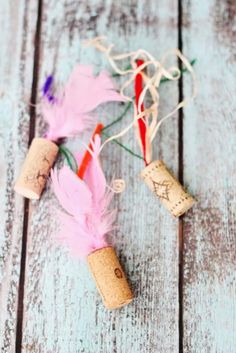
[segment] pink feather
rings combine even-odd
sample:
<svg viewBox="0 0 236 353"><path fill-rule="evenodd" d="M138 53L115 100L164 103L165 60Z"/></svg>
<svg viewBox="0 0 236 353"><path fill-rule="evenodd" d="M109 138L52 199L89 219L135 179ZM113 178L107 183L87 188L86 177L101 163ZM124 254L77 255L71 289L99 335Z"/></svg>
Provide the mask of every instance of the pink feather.
<svg viewBox="0 0 236 353"><path fill-rule="evenodd" d="M62 231L58 239L61 243L66 245L74 255L81 257L85 257L92 252L108 245L106 239L106 234L112 230L116 215L116 210L109 211L109 206L114 192L107 191L105 177L99 162L98 156L100 145L100 137L96 136L93 146L93 157L86 171L84 180L82 180L71 170L65 166L59 171L55 170L51 172L53 190L61 205L68 214L61 213L60 219L62 228Z"/></svg>
<svg viewBox="0 0 236 353"><path fill-rule="evenodd" d="M113 101L122 101L124 100L119 93L115 91L113 83L111 79L105 71L102 71L98 76L94 76L92 66L89 66L78 64L74 69L66 85L62 94L51 102L45 96L42 100L41 109L44 118L48 125L48 130L45 136L52 141L56 141L61 138L72 136L83 131L92 125L93 117L89 114L102 103Z"/></svg>

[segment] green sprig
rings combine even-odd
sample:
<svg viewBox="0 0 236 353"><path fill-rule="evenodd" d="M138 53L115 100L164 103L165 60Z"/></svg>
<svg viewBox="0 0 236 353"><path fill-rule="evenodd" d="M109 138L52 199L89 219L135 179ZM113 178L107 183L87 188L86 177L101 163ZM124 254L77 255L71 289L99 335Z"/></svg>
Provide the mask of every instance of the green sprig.
<svg viewBox="0 0 236 353"><path fill-rule="evenodd" d="M160 80L160 84L163 83L170 81L171 81L169 78L165 77ZM189 70L186 68L187 67L180 69L181 74L185 73ZM194 59L190 62L191 66L194 66L195 62L196 64L197 59ZM177 77L177 73L173 75L173 77Z"/></svg>
<svg viewBox="0 0 236 353"><path fill-rule="evenodd" d="M102 130L103 131L109 128L115 124L122 120L131 107L132 106L132 102L128 102L126 105L125 109L124 110L121 115L112 122L104 127Z"/></svg>
<svg viewBox="0 0 236 353"><path fill-rule="evenodd" d="M119 142L118 140L114 139L111 141L115 143L132 155L140 159L144 160L144 158L138 154L137 154L130 149L126 146ZM107 138L112 137L106 133L102 130L102 135L103 135Z"/></svg>
<svg viewBox="0 0 236 353"><path fill-rule="evenodd" d="M77 162L74 156L68 148L63 145L60 145L59 147L59 151L65 158L70 168L75 172L77 172L78 168Z"/></svg>

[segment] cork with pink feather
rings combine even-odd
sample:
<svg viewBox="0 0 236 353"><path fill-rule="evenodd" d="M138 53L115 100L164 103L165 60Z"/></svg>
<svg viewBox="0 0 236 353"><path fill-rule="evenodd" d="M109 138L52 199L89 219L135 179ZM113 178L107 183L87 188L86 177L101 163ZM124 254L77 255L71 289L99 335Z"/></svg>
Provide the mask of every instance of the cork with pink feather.
<svg viewBox="0 0 236 353"><path fill-rule="evenodd" d="M116 217L116 210L111 210L110 206L113 196L113 191L108 187L99 159L100 146L101 142L100 138L97 134L92 143L91 160L87 167L83 180L75 173L65 165L59 170L55 169L51 171L52 187L57 198L64 211L59 213L59 218L61 226L61 230L57 238L60 243L66 246L75 257L86 259L90 270L106 308L111 309L119 308L131 302L133 298L133 295L127 280L125 274L114 249L107 241L107 235L112 231Z"/></svg>
<svg viewBox="0 0 236 353"><path fill-rule="evenodd" d="M39 199L47 181L50 170L56 159L60 143L66 138L74 136L82 132L93 124L94 120L91 116L91 112L101 104L110 101L122 101L121 96L114 89L112 81L106 72L102 71L98 76L94 76L92 66L78 64L71 74L62 92L57 92L54 95L53 77L49 76L44 85L43 90L43 96L40 103L41 113L48 126L48 128L44 136L40 138L34 138L32 142L25 160L23 164L21 172L15 184L15 191L25 197L31 199Z"/></svg>

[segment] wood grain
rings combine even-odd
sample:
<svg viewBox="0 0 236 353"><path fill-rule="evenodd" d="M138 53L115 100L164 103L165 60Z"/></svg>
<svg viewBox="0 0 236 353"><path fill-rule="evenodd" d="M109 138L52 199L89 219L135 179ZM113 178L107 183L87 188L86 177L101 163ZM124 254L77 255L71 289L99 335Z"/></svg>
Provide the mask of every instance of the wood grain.
<svg viewBox="0 0 236 353"><path fill-rule="evenodd" d="M236 264L235 219L236 183L235 104L235 65L236 55L235 38L236 5L234 1L209 0L204 2L180 1L182 12L180 31L184 52L189 58L197 58L196 70L199 82L199 96L184 112L182 154L178 155L179 146L178 123L174 118L163 126L156 139L155 157L162 160L178 175L178 161L183 161L183 178L191 193L197 197L198 203L181 221L183 240L183 279L178 271L178 224L158 202L139 177L143 164L111 142L103 152L102 159L107 178L122 177L128 182L125 194L115 196L114 205L119 211L118 228L111 237L135 293L134 303L118 311L108 311L104 308L86 264L72 258L53 241L57 228L55 209L57 205L49 186L39 202L31 202L28 210L22 198L14 193L12 187L27 151L28 141L34 136L34 126L38 137L46 130L38 108L34 117L34 107L29 108L27 103L39 91L47 74L54 73L59 82L65 81L76 62L91 63L99 70L108 65L99 53L82 47L82 39L106 33L119 52L145 48L159 58L167 49L178 46L178 9L175 0L120 1L104 0L44 0L41 17L38 11L39 2L31 0L18 2L13 0L1 4L0 17L1 31L0 42L1 60L0 109L1 113L0 128L0 200L0 348L2 353L22 352L47 353L51 352L152 353L235 353L236 305ZM169 82L161 87L161 104L160 117L173 108L178 99L178 85ZM99 110L102 122L108 122L123 110L122 104L110 104ZM131 132L121 141L139 153L134 137ZM183 84L185 98L192 92L189 77L185 74ZM68 144L73 151L80 149L80 140L76 139ZM21 253L27 246L25 282L24 288L24 258ZM35 42L35 34L41 23L40 37ZM20 298L18 305L19 279L21 277ZM21 317L23 313L23 328L21 333ZM178 299L178 284L181 292ZM88 140L90 132L83 139ZM126 120L131 119L128 113Z"/></svg>
<svg viewBox="0 0 236 353"><path fill-rule="evenodd" d="M234 94L236 88L235 79L236 70L235 65L236 56L235 43L236 3L232 1L221 2L216 0L210 0L206 2L183 1L183 40L184 50L187 55L196 57L198 61L196 68L199 81L199 94L195 103L185 110L184 129L184 174L186 182L190 182L193 192L198 197L198 204L188 215L184 223L184 286L183 290L184 298L184 352L189 353L202 352L235 353L236 307L236 251L235 231L236 227L235 214L236 193L235 189L236 177L236 149L235 138L236 134L235 115L236 108ZM191 87L185 76L184 85L184 94L189 96Z"/></svg>
<svg viewBox="0 0 236 353"><path fill-rule="evenodd" d="M111 144L103 151L103 164L109 181L113 176L126 178L128 190L122 195L116 197L114 205L119 211L118 221L119 229L111 236L133 287L136 299L132 304L118 311L107 311L103 306L86 265L77 260L71 258L53 243L52 236L55 232L56 220L54 209L56 204L49 187L39 202L32 202L30 208L24 312L22 352L87 352L120 352L142 352L157 353L178 352L178 272L177 223L162 207L139 178L139 174L143 166L141 162L123 152L115 144ZM41 86L46 74L53 72L59 80L64 81L76 62L93 63L98 70L106 64L100 55L92 50L84 50L81 45L81 39L107 33L110 40L116 44L118 51L134 50L143 47L159 57L164 51L177 45L177 10L175 1L116 1L48 1L43 4L39 78ZM157 158L163 158L168 166L176 173L178 166L178 142L177 123L175 119L165 125L157 138L155 154ZM166 84L161 90L162 97L161 115L172 108L178 100L178 88L176 84ZM101 116L108 121L111 115L116 117L123 107L111 104L107 110L101 108ZM123 141L138 152L133 134L129 134ZM37 120L37 135L42 134L45 127L39 114ZM75 150L79 145L78 141L69 145Z"/></svg>
<svg viewBox="0 0 236 353"><path fill-rule="evenodd" d="M20 271L24 202L22 198L17 196L13 190L13 185L19 171L19 169L28 147L29 118L27 101L30 102L32 79L33 57L34 47L33 43L37 13L33 1L22 1L17 5L12 2L2 2L0 12L0 26L1 30L0 43L1 56L0 73L1 80L0 87L0 110L1 114L0 125L0 168L1 172L0 177L0 213L1 217L0 230L0 348L2 353L13 352L15 348L17 313L18 290Z"/></svg>

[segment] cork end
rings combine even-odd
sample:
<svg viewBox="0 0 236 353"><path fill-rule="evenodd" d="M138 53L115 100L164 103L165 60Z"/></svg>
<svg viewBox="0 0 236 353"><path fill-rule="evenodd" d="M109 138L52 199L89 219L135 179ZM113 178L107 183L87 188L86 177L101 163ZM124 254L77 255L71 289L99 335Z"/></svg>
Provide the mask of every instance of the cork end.
<svg viewBox="0 0 236 353"><path fill-rule="evenodd" d="M188 203L187 201L183 206L183 207L180 208L175 210L175 212L172 212L173 216L177 218L181 216L186 213L189 209L191 209L196 202L197 202L194 198L190 196L188 199Z"/></svg>
<svg viewBox="0 0 236 353"><path fill-rule="evenodd" d="M58 152L58 147L55 143L48 140L44 138L34 138L31 144L21 170L20 174L17 179L14 189L17 193L28 199L37 200L39 199L47 181L50 170L54 163Z"/></svg>
<svg viewBox="0 0 236 353"><path fill-rule="evenodd" d="M107 309L117 309L122 307L130 303L133 299L133 295L128 283L124 272L113 248L108 246L104 248L98 249L91 253L87 258L88 263L89 267L97 286L99 292L102 298L104 305Z"/></svg>
<svg viewBox="0 0 236 353"><path fill-rule="evenodd" d="M24 187L20 186L19 186L16 184L14 188L14 191L24 197L32 200L39 200L40 196L41 195L39 195L33 191Z"/></svg>
<svg viewBox="0 0 236 353"><path fill-rule="evenodd" d="M118 303L113 304L113 305L109 303L106 303L104 300L104 304L107 309L110 310L118 309L123 307L127 305L133 301L133 295L131 298L127 299L122 302L118 304Z"/></svg>

